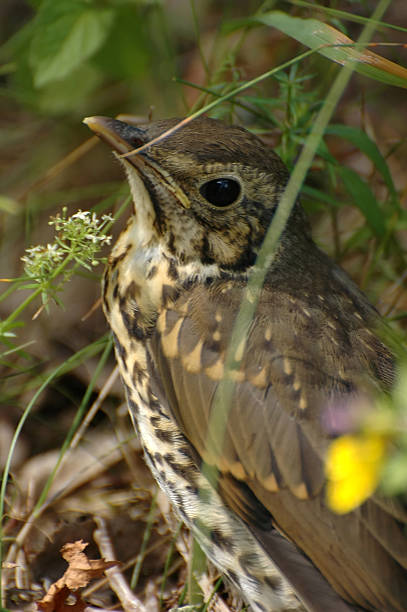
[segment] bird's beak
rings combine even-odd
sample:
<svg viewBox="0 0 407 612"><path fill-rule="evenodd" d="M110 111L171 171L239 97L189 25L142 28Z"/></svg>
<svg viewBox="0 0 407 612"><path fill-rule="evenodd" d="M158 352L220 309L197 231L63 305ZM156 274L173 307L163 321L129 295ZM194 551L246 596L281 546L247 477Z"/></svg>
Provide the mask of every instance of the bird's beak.
<svg viewBox="0 0 407 612"><path fill-rule="evenodd" d="M87 125L96 135L104 141L116 152L120 155L127 153L147 143L147 139L143 130L118 120L102 116L93 116L83 119L83 123Z"/></svg>
<svg viewBox="0 0 407 612"><path fill-rule="evenodd" d="M185 208L189 208L190 204L189 199L181 188L171 177L167 172L152 159L143 154L148 152L143 148L149 144L150 139L148 135L148 130L130 125L119 120L101 116L92 116L84 119L83 123L87 125L99 138L107 143L114 152L126 162L133 166L142 177L153 175L155 183L158 180L174 195L179 203ZM125 160L121 157L142 146L144 151L126 156Z"/></svg>

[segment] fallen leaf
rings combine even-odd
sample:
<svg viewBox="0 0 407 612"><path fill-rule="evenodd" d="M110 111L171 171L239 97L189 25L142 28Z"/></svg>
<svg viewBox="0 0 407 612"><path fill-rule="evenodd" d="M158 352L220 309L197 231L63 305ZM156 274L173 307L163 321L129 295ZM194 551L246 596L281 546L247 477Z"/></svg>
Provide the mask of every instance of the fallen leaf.
<svg viewBox="0 0 407 612"><path fill-rule="evenodd" d="M87 605L79 594L74 592L78 589L85 587L93 579L102 576L105 570L119 563L115 561L106 561L103 559L89 560L83 551L89 544L80 540L75 542L65 544L61 549L62 556L69 564L69 565L63 576L56 582L52 584L47 593L37 604L38 609L44 612L82 612ZM66 603L68 596L74 596L75 602L71 605Z"/></svg>

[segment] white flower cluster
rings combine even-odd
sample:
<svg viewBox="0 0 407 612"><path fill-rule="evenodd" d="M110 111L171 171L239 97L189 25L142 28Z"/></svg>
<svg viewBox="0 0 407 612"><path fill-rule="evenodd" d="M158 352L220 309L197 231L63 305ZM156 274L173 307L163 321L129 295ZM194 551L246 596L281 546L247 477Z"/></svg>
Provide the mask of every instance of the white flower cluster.
<svg viewBox="0 0 407 612"><path fill-rule="evenodd" d="M26 249L26 255L21 258L24 263L25 272L29 276L35 278L43 277L49 274L55 267L58 264L63 260L63 253L57 244L47 244L47 247L39 245Z"/></svg>
<svg viewBox="0 0 407 612"><path fill-rule="evenodd" d="M92 266L96 266L99 262L96 256L99 250L105 245L109 245L111 241L111 236L106 234L107 229L113 221L113 217L105 214L99 218L95 212L80 210L68 218L65 206L61 213L49 220L49 225L54 226L56 231L55 242L46 246L39 245L26 249L26 255L22 257L26 274L39 282L46 282L65 269L65 264L73 261L90 270Z"/></svg>

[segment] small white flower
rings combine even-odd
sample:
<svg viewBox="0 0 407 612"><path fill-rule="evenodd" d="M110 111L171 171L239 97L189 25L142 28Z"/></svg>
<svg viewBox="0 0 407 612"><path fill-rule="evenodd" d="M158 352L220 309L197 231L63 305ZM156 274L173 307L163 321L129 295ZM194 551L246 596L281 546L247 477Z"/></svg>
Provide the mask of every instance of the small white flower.
<svg viewBox="0 0 407 612"><path fill-rule="evenodd" d="M95 244L100 240L100 237L97 236L93 234L85 234L84 238L88 239L90 241Z"/></svg>
<svg viewBox="0 0 407 612"><path fill-rule="evenodd" d="M71 219L79 219L86 222L87 221L90 214L90 212L89 211L85 211L79 210L71 216L68 220L68 221Z"/></svg>
<svg viewBox="0 0 407 612"><path fill-rule="evenodd" d="M43 247L41 245L37 245L33 247L31 247L26 249L26 251L30 257L34 256L38 253L43 251Z"/></svg>
<svg viewBox="0 0 407 612"><path fill-rule="evenodd" d="M50 219L49 224L55 226L56 238L54 243L49 243L45 246L39 245L30 247L22 258L27 276L34 278L41 283L48 283L58 271L58 266L64 266L64 258L68 256L78 264L87 268L98 265L97 253L105 245L111 243L111 236L104 235L104 229L108 222L112 222L113 218L109 215L104 215L99 219L95 212L79 210L71 216L67 218L67 208L63 207L62 212ZM74 272L72 268L64 270L64 281Z"/></svg>
<svg viewBox="0 0 407 612"><path fill-rule="evenodd" d="M47 255L51 257L54 261L59 261L61 260L63 255L58 245L54 243L55 244L49 244L48 242L46 251Z"/></svg>

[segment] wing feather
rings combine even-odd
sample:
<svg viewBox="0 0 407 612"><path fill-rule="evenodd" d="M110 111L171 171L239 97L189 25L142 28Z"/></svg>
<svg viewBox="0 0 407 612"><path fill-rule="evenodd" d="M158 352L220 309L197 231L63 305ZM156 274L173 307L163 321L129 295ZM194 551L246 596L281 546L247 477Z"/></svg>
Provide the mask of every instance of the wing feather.
<svg viewBox="0 0 407 612"><path fill-rule="evenodd" d="M287 310L287 297L276 291L266 291L251 331L230 407L222 446L213 450L207 439L213 401L222 373L207 373L207 367L223 360L234 322L229 312L237 312L242 292L232 287L224 292L199 285L186 296L180 298L164 314L169 325L160 324L148 343L155 369L151 377L161 382L154 391L160 394L159 400L167 404L184 434L193 445L200 459L217 468L219 478L216 484L224 500L254 531L266 550L269 530L274 526L302 551L346 600L371 610L401 611L400 602L407 601L407 545L403 531L407 523L405 512L397 503L371 499L360 508L345 516L334 515L325 505L323 458L330 439L322 425L321 414L327 405L353 396L377 375L379 359L387 383L390 379L391 358L360 316L348 317L349 329L339 328L328 303L324 305L326 311L309 315L309 307L293 300ZM164 341L175 331L176 350ZM325 323L315 331L315 318ZM343 358L343 345L350 347L348 353Z"/></svg>

